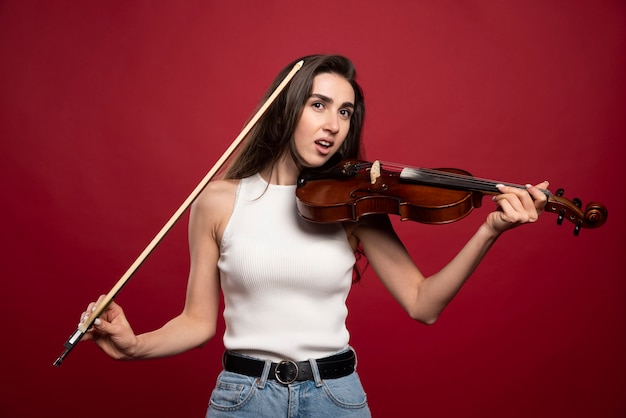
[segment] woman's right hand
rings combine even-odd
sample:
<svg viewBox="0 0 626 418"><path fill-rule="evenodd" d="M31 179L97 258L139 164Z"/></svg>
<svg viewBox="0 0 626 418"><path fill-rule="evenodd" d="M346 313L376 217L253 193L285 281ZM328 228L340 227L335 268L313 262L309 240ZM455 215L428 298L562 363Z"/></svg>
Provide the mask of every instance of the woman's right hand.
<svg viewBox="0 0 626 418"><path fill-rule="evenodd" d="M131 359L137 346L138 340L126 318L121 307L112 300L109 305L99 317L95 320L93 325L83 336L82 341L92 340L107 354L111 357L117 360L124 360ZM88 306L86 311L81 314L81 324L86 320L91 313L104 297L104 294L95 302L91 302Z"/></svg>

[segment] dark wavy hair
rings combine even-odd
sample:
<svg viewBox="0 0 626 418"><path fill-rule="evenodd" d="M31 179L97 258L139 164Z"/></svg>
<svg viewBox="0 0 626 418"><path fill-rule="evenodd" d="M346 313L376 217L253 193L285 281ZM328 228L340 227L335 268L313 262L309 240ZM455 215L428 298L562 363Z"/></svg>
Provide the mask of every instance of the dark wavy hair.
<svg viewBox="0 0 626 418"><path fill-rule="evenodd" d="M299 159L294 152L292 138L306 102L311 94L314 77L322 73L332 73L344 77L353 87L355 96L354 111L351 117L349 131L344 142L338 152L345 158L360 158L362 153L361 144L361 134L365 113L364 100L361 88L356 81L356 70L353 64L348 58L338 55L310 55L295 60L284 68L277 76L260 102L258 108L268 99L281 82L299 61L304 61L302 68L298 71L243 140L241 149L232 160L222 178L235 179L247 177L274 165L287 148L298 163Z"/></svg>

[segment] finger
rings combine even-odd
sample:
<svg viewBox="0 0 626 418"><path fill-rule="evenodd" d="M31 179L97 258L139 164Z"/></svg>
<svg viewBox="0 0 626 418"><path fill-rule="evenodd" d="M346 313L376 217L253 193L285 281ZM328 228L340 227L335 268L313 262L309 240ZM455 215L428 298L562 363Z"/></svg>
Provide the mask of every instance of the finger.
<svg viewBox="0 0 626 418"><path fill-rule="evenodd" d="M95 310L96 302L90 302L86 310L86 313L90 313L94 311Z"/></svg>
<svg viewBox="0 0 626 418"><path fill-rule="evenodd" d="M497 203L500 209L500 215L501 219L508 223L513 224L523 223L528 221L529 217L527 213L524 209L519 199L514 196L507 196L502 195L497 201Z"/></svg>
<svg viewBox="0 0 626 418"><path fill-rule="evenodd" d="M528 191L534 199L534 203L536 208L541 211L545 206L547 202L547 196L544 192L550 184L549 183L548 180L533 186L531 185L525 185Z"/></svg>
<svg viewBox="0 0 626 418"><path fill-rule="evenodd" d="M107 296L103 294L102 296L101 294L95 303L95 305L94 309L95 311L95 307L99 306L102 303L103 299Z"/></svg>
<svg viewBox="0 0 626 418"><path fill-rule="evenodd" d="M99 333L106 332L105 327L107 326L104 324L108 324L109 323L105 321L100 318L96 318L94 321L93 326L93 328L97 330Z"/></svg>
<svg viewBox="0 0 626 418"><path fill-rule="evenodd" d="M525 189L501 187L501 191L510 191L510 193L504 193L495 197L495 200L503 213L502 218L509 223L518 224L529 222L535 222L538 218L538 212L532 198L528 192Z"/></svg>
<svg viewBox="0 0 626 418"><path fill-rule="evenodd" d="M493 200L501 206L501 202L507 201L509 204L511 209L519 212L525 211L528 204L532 205L532 200L528 192L523 189L519 189L519 188L501 185L497 185L497 188L500 190L501 194L494 196Z"/></svg>
<svg viewBox="0 0 626 418"><path fill-rule="evenodd" d="M89 316L89 312L87 311L83 312L82 312L80 317L79 326L86 322Z"/></svg>
<svg viewBox="0 0 626 418"><path fill-rule="evenodd" d="M106 310L101 309L100 305L101 305L106 295L102 294L104 295L100 295L99 297L94 304L94 305L92 308L91 312L96 312L94 311L99 310L101 311L100 314L101 314Z"/></svg>
<svg viewBox="0 0 626 418"><path fill-rule="evenodd" d="M529 219L533 221L537 219L539 212L545 205L546 198L544 193L534 186L526 185L526 189L522 189L517 187L503 186L498 185L498 189L505 195L501 197L509 200L515 209L521 212L525 212ZM519 199L520 204L515 203L515 199ZM531 193L530 187L533 189Z"/></svg>
<svg viewBox="0 0 626 418"><path fill-rule="evenodd" d="M89 331L85 333L84 333L80 340L81 341L86 341L93 340L94 338L91 331L90 333Z"/></svg>
<svg viewBox="0 0 626 418"><path fill-rule="evenodd" d="M90 302L87 307L86 311L82 312L80 316L79 325L80 326L85 323L96 309L97 307L105 296L106 295L102 295L94 302Z"/></svg>
<svg viewBox="0 0 626 418"><path fill-rule="evenodd" d="M116 322L120 319L124 320L124 315L122 307L113 301L110 301L105 309L99 317L94 320L94 328L99 331L107 331L112 324Z"/></svg>
<svg viewBox="0 0 626 418"><path fill-rule="evenodd" d="M89 303L85 311L82 312L80 316L79 322L79 326L80 326L86 322L95 307L95 302L90 302L92 303Z"/></svg>

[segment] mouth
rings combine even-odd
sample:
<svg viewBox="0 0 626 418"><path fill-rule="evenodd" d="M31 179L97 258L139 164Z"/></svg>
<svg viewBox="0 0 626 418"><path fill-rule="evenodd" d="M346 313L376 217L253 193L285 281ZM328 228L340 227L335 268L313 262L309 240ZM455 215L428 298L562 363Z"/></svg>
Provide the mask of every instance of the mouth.
<svg viewBox="0 0 626 418"><path fill-rule="evenodd" d="M334 142L325 139L322 139L315 141L316 142L314 143L320 147L325 148L327 149L332 147L333 143Z"/></svg>
<svg viewBox="0 0 626 418"><path fill-rule="evenodd" d="M333 141L325 139L315 140L315 145L318 152L323 155L328 155L334 143Z"/></svg>

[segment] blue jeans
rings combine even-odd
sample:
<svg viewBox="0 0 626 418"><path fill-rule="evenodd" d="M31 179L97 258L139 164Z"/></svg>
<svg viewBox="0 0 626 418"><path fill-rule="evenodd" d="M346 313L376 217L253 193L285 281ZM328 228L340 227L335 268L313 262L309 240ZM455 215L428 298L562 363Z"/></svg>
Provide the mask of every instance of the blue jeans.
<svg viewBox="0 0 626 418"><path fill-rule="evenodd" d="M276 418L326 418L355 417L362 418L371 417L365 393L357 373L355 372L347 376L335 379L321 379L315 361L311 359L314 380L305 381L284 385L275 380L268 380L269 370L271 362L267 361L261 378L251 377L222 370L217 379L216 386L212 393L206 417L211 418L227 417Z"/></svg>

